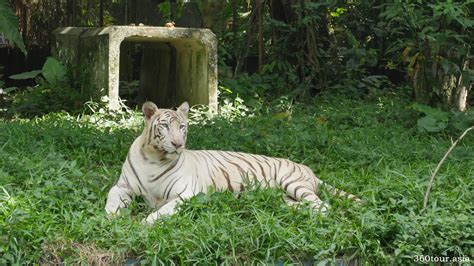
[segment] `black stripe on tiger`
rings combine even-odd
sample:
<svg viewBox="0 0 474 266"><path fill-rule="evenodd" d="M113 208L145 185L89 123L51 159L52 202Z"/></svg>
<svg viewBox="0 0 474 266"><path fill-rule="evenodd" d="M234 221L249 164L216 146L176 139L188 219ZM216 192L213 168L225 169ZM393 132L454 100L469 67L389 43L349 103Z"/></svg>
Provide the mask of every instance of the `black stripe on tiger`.
<svg viewBox="0 0 474 266"><path fill-rule="evenodd" d="M219 165L225 167L225 164L215 156L211 153L207 152L204 152L207 154L219 163ZM217 166L213 165L217 168L221 168L218 166ZM212 158L210 162L213 163L213 162Z"/></svg>
<svg viewBox="0 0 474 266"><path fill-rule="evenodd" d="M187 184L182 191L178 193L178 197L182 198L181 197L181 193L182 195L186 190L188 186Z"/></svg>
<svg viewBox="0 0 474 266"><path fill-rule="evenodd" d="M279 162L278 166L278 170L275 171L275 177L274 175L275 182L278 176L278 172L279 174L282 165L282 161L284 160L281 159L277 161Z"/></svg>
<svg viewBox="0 0 474 266"><path fill-rule="evenodd" d="M287 190L288 187L292 184L296 182L300 182L303 177L304 176L299 176L298 178L291 180L282 187L284 188L282 189ZM283 181L282 184L283 186Z"/></svg>
<svg viewBox="0 0 474 266"><path fill-rule="evenodd" d="M215 167L222 171L222 168L220 166L226 167L225 166L225 164L221 162L218 158L211 153L206 151L207 155L214 159L215 160L219 163L219 166L215 165ZM216 186L216 181L214 179L216 175L214 173L211 177L213 185L214 185L215 188ZM212 159L211 160L212 163Z"/></svg>
<svg viewBox="0 0 474 266"><path fill-rule="evenodd" d="M213 187L216 188L215 177L216 176L215 171L208 165L210 164L214 167L218 168L217 167L214 163L213 158L216 160L218 159L213 156L207 151L201 151L202 156L204 156L210 159L206 165L208 167L208 171L210 169L209 173L212 175L210 177L213 184ZM219 162L221 165L223 164Z"/></svg>
<svg viewBox="0 0 474 266"><path fill-rule="evenodd" d="M306 174L307 178L305 180L311 183L312 188L315 193L317 190L318 182L318 178L314 179L315 176L309 168L305 166L302 166L303 169Z"/></svg>
<svg viewBox="0 0 474 266"><path fill-rule="evenodd" d="M262 165L262 161L256 156L252 154L248 154L253 158L254 158L255 161L256 159L257 164L259 167L262 173L262 177L263 177L265 182L267 182L266 175L265 171Z"/></svg>
<svg viewBox="0 0 474 266"><path fill-rule="evenodd" d="M205 163L206 166L208 170L208 173L210 173L210 177L214 187L216 187L216 184L214 179L215 175L215 171L209 166L212 162L212 159L211 159L210 163ZM208 155L203 152L201 155L205 157L210 158ZM202 189L201 190L202 192Z"/></svg>
<svg viewBox="0 0 474 266"><path fill-rule="evenodd" d="M146 191L147 191L140 179L140 178L137 173L135 168L134 167L130 158L130 151L127 156L128 163L133 173L138 181L140 186L138 187L141 194L142 192L140 188L141 186L145 192Z"/></svg>
<svg viewBox="0 0 474 266"><path fill-rule="evenodd" d="M131 188L131 186L127 176L123 173L122 172L120 178L124 178L123 179L125 182L128 188ZM118 185L118 182L117 183Z"/></svg>
<svg viewBox="0 0 474 266"><path fill-rule="evenodd" d="M240 173L244 173L246 172L241 166L236 163L235 163L228 158L226 156L227 153L220 151L218 151L218 152L226 162L233 165L237 168Z"/></svg>
<svg viewBox="0 0 474 266"><path fill-rule="evenodd" d="M140 151L140 155L141 155L144 161L149 161L149 159L143 151L144 147L144 143L139 150ZM155 162L151 162L151 163L156 164Z"/></svg>
<svg viewBox="0 0 474 266"><path fill-rule="evenodd" d="M174 186L182 177L183 176L178 176L180 177L175 178L174 182L169 182L167 186L164 191L165 196L165 200L169 199L169 195L172 190ZM168 192L165 191L169 190L168 191Z"/></svg>
<svg viewBox="0 0 474 266"><path fill-rule="evenodd" d="M179 163L181 164L177 165L179 164L176 164L173 169L170 169L174 171L169 172L167 176L165 176L163 180L162 181L162 182L166 182L169 177L172 177L173 179L174 174L179 171L183 164L184 164L184 160L180 159L175 160Z"/></svg>
<svg viewBox="0 0 474 266"><path fill-rule="evenodd" d="M299 190L303 188L305 188L309 190L305 185L300 185L294 188L294 192L293 193L295 198L299 198L297 196L298 189Z"/></svg>
<svg viewBox="0 0 474 266"><path fill-rule="evenodd" d="M248 164L251 169L254 170L253 174L257 173L257 171L255 167L254 167L252 163L245 158L245 154L239 153L240 152L236 152L234 153L227 153L228 155L241 159L243 161L247 164Z"/></svg>
<svg viewBox="0 0 474 266"><path fill-rule="evenodd" d="M276 167L275 164L271 165L269 163L267 159L266 158L265 156L264 160L265 158L264 163L268 166L269 172L269 178L271 178L276 175ZM275 167L275 173L273 176L272 173L272 169L274 165ZM266 185L270 185L269 182L270 181L265 179ZM273 179L275 179L274 177Z"/></svg>
<svg viewBox="0 0 474 266"><path fill-rule="evenodd" d="M308 192L304 192L301 196L301 199L305 199L307 196L314 195Z"/></svg>
<svg viewBox="0 0 474 266"><path fill-rule="evenodd" d="M234 190L231 184L230 178L228 173L222 168L220 168L223 174L225 179L226 179L228 187L228 189L230 192L234 192Z"/></svg>
<svg viewBox="0 0 474 266"><path fill-rule="evenodd" d="M157 180L171 170L175 167L179 160L175 160L167 169L160 174L159 174L148 181L152 182Z"/></svg>
<svg viewBox="0 0 474 266"><path fill-rule="evenodd" d="M294 164L293 167L291 171L288 171L290 172L286 175L280 178L279 185L282 186L284 185L282 184L286 181L285 180L292 176L293 172L294 173L295 168Z"/></svg>
<svg viewBox="0 0 474 266"><path fill-rule="evenodd" d="M150 128L147 138L147 144L149 145L151 143L152 135L153 135L152 133L156 132L155 129L156 131L156 126L155 122L157 119L157 117L155 117L150 123Z"/></svg>

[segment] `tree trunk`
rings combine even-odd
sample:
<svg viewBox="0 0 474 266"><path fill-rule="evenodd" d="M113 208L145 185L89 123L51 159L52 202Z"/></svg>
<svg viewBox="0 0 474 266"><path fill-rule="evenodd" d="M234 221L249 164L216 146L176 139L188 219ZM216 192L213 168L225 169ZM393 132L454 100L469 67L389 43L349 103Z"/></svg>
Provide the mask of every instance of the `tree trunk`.
<svg viewBox="0 0 474 266"><path fill-rule="evenodd" d="M456 107L457 109L462 112L466 111L467 107L467 102L468 90L465 86L461 86L459 89L458 94L457 92Z"/></svg>
<svg viewBox="0 0 474 266"><path fill-rule="evenodd" d="M233 38L236 38L237 32L237 22L238 18L237 5L237 0L232 0L232 26Z"/></svg>
<svg viewBox="0 0 474 266"><path fill-rule="evenodd" d="M99 27L103 27L104 25L104 0L100 0L99 5Z"/></svg>
<svg viewBox="0 0 474 266"><path fill-rule="evenodd" d="M137 0L131 0L131 4L130 13L131 23L135 23L137 26L139 22L137 20Z"/></svg>
<svg viewBox="0 0 474 266"><path fill-rule="evenodd" d="M245 43L243 43L239 50L238 56L236 61L236 65L234 71L234 76L235 76L239 73L244 61L248 54L252 43L256 37L255 34L255 29L256 12L256 8L255 10L256 3L254 3L258 0L253 0L252 3L252 8L251 12L249 16L246 33L247 35L247 39Z"/></svg>
<svg viewBox="0 0 474 266"><path fill-rule="evenodd" d="M177 6L176 0L171 0L169 1L170 5L170 17L171 21L175 22L177 18L176 9L176 4Z"/></svg>
<svg viewBox="0 0 474 266"><path fill-rule="evenodd" d="M190 1L183 4L181 17L175 21L177 27L199 28L202 26L202 15L198 5L196 1Z"/></svg>
<svg viewBox="0 0 474 266"><path fill-rule="evenodd" d="M415 100L420 103L422 104L429 105L430 101L430 96L427 89L428 85L427 81L426 80L426 75L425 68L422 63L416 65L414 71L414 73L412 78L415 95Z"/></svg>
<svg viewBox="0 0 474 266"><path fill-rule="evenodd" d="M263 29L263 6L261 0L256 0L257 4L258 14L257 13L258 19L258 68L259 74L262 70L264 53L264 48Z"/></svg>
<svg viewBox="0 0 474 266"><path fill-rule="evenodd" d="M219 33L225 30L225 25L218 14L224 9L226 1L202 1L205 3L202 7L201 13L202 15L202 27L211 29L214 33Z"/></svg>
<svg viewBox="0 0 474 266"><path fill-rule="evenodd" d="M66 19L68 27L69 26L75 26L75 7L76 5L75 0L67 0L66 5L66 15L67 19Z"/></svg>
<svg viewBox="0 0 474 266"><path fill-rule="evenodd" d="M455 101L454 105L458 110L462 112L466 111L467 107L467 104L468 94L471 88L473 83L469 81L469 84L466 84L463 79L463 72L459 77L458 81L457 90L455 96ZM468 69L470 64L470 60L468 59L464 61L462 69L464 71Z"/></svg>
<svg viewBox="0 0 474 266"><path fill-rule="evenodd" d="M128 0L125 0L125 4L124 15L124 25L128 25L129 24L128 21Z"/></svg>

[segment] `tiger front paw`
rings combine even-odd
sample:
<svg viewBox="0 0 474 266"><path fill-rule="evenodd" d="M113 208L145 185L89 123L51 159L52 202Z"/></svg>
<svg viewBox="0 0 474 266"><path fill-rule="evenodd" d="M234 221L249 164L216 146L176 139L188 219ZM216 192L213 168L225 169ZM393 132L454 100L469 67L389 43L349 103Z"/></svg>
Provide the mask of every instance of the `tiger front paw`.
<svg viewBox="0 0 474 266"><path fill-rule="evenodd" d="M150 214L146 217L148 218L143 219L142 222L143 225L153 225L156 221L157 219L158 221L159 216L157 212L155 212Z"/></svg>
<svg viewBox="0 0 474 266"><path fill-rule="evenodd" d="M106 214L106 218L109 220L111 220L116 217L120 214L120 209L116 208L111 208L107 207L105 208Z"/></svg>

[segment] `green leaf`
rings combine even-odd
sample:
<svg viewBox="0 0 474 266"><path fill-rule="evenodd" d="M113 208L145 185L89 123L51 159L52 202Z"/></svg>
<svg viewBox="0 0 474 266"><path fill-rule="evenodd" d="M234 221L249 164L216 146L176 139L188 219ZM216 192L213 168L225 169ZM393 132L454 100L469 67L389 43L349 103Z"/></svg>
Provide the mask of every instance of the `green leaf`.
<svg viewBox="0 0 474 266"><path fill-rule="evenodd" d="M280 112L272 116L273 119L290 119L291 117L291 113L288 111L284 111L286 112Z"/></svg>
<svg viewBox="0 0 474 266"><path fill-rule="evenodd" d="M349 44L350 44L351 47L355 47L355 48L359 47L359 43L353 34L349 31L348 31L346 35L347 35L347 39Z"/></svg>
<svg viewBox="0 0 474 266"><path fill-rule="evenodd" d="M9 76L10 79L19 80L31 79L34 78L42 72L41 70L34 70L32 71L26 72Z"/></svg>
<svg viewBox="0 0 474 266"><path fill-rule="evenodd" d="M429 116L425 116L418 120L417 125L418 130L421 132L439 132L447 128L447 123L436 119L433 117Z"/></svg>
<svg viewBox="0 0 474 266"><path fill-rule="evenodd" d="M58 61L55 58L49 57L48 58L43 66L42 71L42 73L46 80L51 84L56 82L65 80L66 76L66 68Z"/></svg>
<svg viewBox="0 0 474 266"><path fill-rule="evenodd" d="M306 25L311 21L311 17L307 16L305 16L302 20L302 24L305 25Z"/></svg>
<svg viewBox="0 0 474 266"><path fill-rule="evenodd" d="M18 87L9 87L7 88L6 88L2 91L6 94L7 94L13 91L18 89Z"/></svg>
<svg viewBox="0 0 474 266"><path fill-rule="evenodd" d="M21 35L18 30L18 19L15 15L10 6L7 0L0 0L0 32L3 32L4 36L11 42L21 50L26 57L27 51Z"/></svg>
<svg viewBox="0 0 474 266"><path fill-rule="evenodd" d="M449 64L450 63L448 59L447 61L444 57L441 61L441 64L444 74L448 74L449 72L450 67Z"/></svg>
<svg viewBox="0 0 474 266"><path fill-rule="evenodd" d="M469 127L474 125L474 110L472 109L466 112L457 112L455 113L453 118L454 118L452 123L454 128L456 128L458 130L462 131Z"/></svg>
<svg viewBox="0 0 474 266"><path fill-rule="evenodd" d="M462 72L462 83L465 87L469 88L470 84L474 81L474 70L470 69L468 69L463 71Z"/></svg>
<svg viewBox="0 0 474 266"><path fill-rule="evenodd" d="M430 117L434 118L436 120L442 121L446 122L449 118L449 113L436 108L433 108L429 106L417 103L415 103L411 105L411 108L419 112L421 112L425 114Z"/></svg>

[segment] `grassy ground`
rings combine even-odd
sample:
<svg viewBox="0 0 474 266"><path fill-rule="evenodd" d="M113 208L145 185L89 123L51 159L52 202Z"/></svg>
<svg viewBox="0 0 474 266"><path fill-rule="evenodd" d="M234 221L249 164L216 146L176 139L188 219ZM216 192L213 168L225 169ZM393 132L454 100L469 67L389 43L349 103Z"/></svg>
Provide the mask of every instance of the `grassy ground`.
<svg viewBox="0 0 474 266"><path fill-rule="evenodd" d="M188 148L234 150L288 158L308 165L325 181L359 196L367 202L362 206L322 194L333 206L327 218L315 215L305 208L294 210L283 203L280 191L270 190L246 191L236 198L231 193L217 193L197 196L183 204L179 213L151 227L141 226L140 221L150 212L141 200L136 201L117 219L107 220L104 213L105 198L108 190L116 180L129 146L140 131L141 119L138 112L121 120L105 119L100 115L77 118L58 113L37 119L0 122L0 264L15 262L122 262L128 258L137 258L144 262L206 263L273 262L301 262L312 258L317 261L343 256L360 258L372 264L412 262L416 255L473 257L473 237L474 135L468 135L447 160L438 175L431 196L428 210L421 213L424 192L431 172L452 143L448 134L419 134L416 129L417 113L409 109L406 101L394 96L386 95L366 100L320 97L313 104L293 105L290 116L274 108L264 115L229 122L225 119L217 119L209 123L191 126L188 138Z"/></svg>

